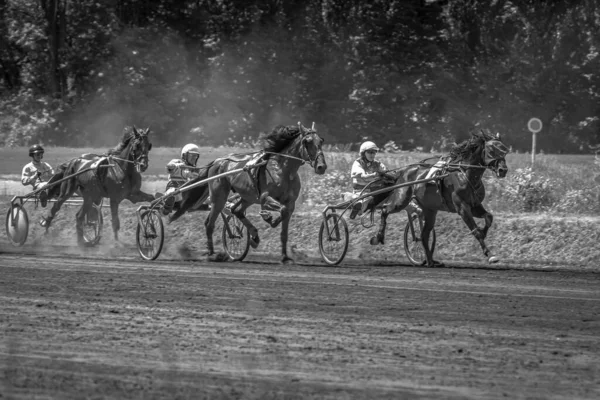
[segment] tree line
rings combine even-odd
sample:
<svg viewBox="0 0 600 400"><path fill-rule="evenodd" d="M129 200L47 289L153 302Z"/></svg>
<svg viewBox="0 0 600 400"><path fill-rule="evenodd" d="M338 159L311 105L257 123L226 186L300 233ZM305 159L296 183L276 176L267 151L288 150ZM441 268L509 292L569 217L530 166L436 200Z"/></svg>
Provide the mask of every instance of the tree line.
<svg viewBox="0 0 600 400"><path fill-rule="evenodd" d="M546 152L580 152L599 142L600 50L600 6L596 0L372 0L0 0L0 145L24 145L34 142L72 146L112 145L125 125L150 126L157 145L179 146L191 140L207 146L254 140L280 123L314 123L328 144L356 143L368 137L382 144L391 140L404 149L416 148L443 150L478 127L499 131L516 150L529 151L532 138L525 125L532 116L542 119L545 128L538 136L538 148Z"/></svg>

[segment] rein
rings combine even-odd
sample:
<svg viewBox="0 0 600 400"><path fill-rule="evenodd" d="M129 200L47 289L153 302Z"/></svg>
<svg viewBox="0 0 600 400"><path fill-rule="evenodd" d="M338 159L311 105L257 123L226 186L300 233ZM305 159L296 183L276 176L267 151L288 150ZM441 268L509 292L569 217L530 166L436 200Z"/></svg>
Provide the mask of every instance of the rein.
<svg viewBox="0 0 600 400"><path fill-rule="evenodd" d="M487 166L475 165L467 164L463 164L460 163L456 164L447 164L447 166L452 167L465 168L470 169L468 168L485 169L490 168Z"/></svg>
<svg viewBox="0 0 600 400"><path fill-rule="evenodd" d="M142 162L138 160L145 158L146 156L144 154L140 154L135 160L126 159L112 155L107 155L108 158L123 162L133 164L137 171L140 172L139 167L142 163ZM137 141L136 142L132 142L132 147L136 145L137 144L139 139L133 139ZM130 155L135 153L131 149L129 153Z"/></svg>

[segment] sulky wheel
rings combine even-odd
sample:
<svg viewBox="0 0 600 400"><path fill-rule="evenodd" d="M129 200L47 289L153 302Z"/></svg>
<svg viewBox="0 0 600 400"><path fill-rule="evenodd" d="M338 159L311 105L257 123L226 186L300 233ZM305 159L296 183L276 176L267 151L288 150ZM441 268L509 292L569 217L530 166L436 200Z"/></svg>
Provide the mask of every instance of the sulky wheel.
<svg viewBox="0 0 600 400"><path fill-rule="evenodd" d="M163 222L157 210L151 209L152 210L143 211L141 214L136 231L136 240L139 253L144 260L155 260L161 253L164 241L164 227Z"/></svg>
<svg viewBox="0 0 600 400"><path fill-rule="evenodd" d="M346 221L339 215L335 213L331 213L326 216L321 225L319 232L319 248L321 256L324 262L330 265L337 265L343 260L348 250L349 238L349 233Z"/></svg>
<svg viewBox="0 0 600 400"><path fill-rule="evenodd" d="M424 264L426 260L425 250L423 246L421 237L423 222L417 213L411 213L409 217L410 219L407 223L404 232L404 246L407 257L413 265L419 266ZM431 230L429 240L429 247L433 255L436 243L436 236L435 229Z"/></svg>
<svg viewBox="0 0 600 400"><path fill-rule="evenodd" d="M19 247L23 245L27 240L29 227L29 221L27 213L22 204L11 204L6 217L6 230L8 238L12 245Z"/></svg>
<svg viewBox="0 0 600 400"><path fill-rule="evenodd" d="M97 244L100 240L103 226L103 216L101 210L101 205L99 206L94 205L90 210L84 217L83 230L83 239L86 246L93 246Z"/></svg>
<svg viewBox="0 0 600 400"><path fill-rule="evenodd" d="M242 261L248 253L250 244L250 240L247 229L241 221L234 215L221 213L224 222L222 234L223 245L226 252L232 261Z"/></svg>

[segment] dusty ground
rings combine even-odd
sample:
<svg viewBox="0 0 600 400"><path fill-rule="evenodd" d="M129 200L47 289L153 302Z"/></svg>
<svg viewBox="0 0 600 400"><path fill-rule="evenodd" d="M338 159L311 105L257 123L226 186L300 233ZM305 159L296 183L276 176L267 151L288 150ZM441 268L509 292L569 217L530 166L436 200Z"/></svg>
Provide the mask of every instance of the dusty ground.
<svg viewBox="0 0 600 400"><path fill-rule="evenodd" d="M215 264L179 261L139 262L133 248L123 247L121 257L78 258L67 248L27 249L22 254L3 247L0 256L0 396L9 399L51 398L62 399L238 398L243 399L458 398L599 399L600 395L600 275L572 268L554 272L480 268L469 264L440 269L349 264L341 269L308 263L285 267L273 262L256 262Z"/></svg>
<svg viewBox="0 0 600 400"><path fill-rule="evenodd" d="M99 246L84 250L74 247L73 208L65 208L47 236L36 223L43 210L27 205L32 227L26 246L16 249L0 236L0 398L15 399L46 398L67 399L238 398L242 399L459 398L595 399L600 397L600 279L597 265L598 220L566 217L560 220L499 216L490 240L495 252L506 256L500 264L487 266L459 220L446 217L438 222L439 256L449 267L431 269L408 266L396 232L385 246L373 248L364 243L372 231L352 223L351 250L341 267L327 267L317 258L318 213L306 211L295 216L291 238L297 264L283 267L277 263L279 232L259 224L264 241L245 263L205 263L201 257L204 213L188 215L179 223L168 226L164 252L156 262L141 262L135 248L133 207L123 203L121 245L111 238L110 220L106 221L105 234ZM404 216L395 216L403 227Z"/></svg>

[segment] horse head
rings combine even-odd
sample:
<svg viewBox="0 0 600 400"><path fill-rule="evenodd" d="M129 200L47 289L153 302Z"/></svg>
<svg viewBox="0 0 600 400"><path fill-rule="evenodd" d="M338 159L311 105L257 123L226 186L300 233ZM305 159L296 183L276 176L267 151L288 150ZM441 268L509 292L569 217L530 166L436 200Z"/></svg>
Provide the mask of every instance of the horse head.
<svg viewBox="0 0 600 400"><path fill-rule="evenodd" d="M301 140L301 151L302 159L310 163L316 174L322 175L326 172L327 166L322 148L323 141L325 140L316 133L314 121L311 129L304 127L299 121L298 123Z"/></svg>
<svg viewBox="0 0 600 400"><path fill-rule="evenodd" d="M144 129L138 129L133 125L132 131L133 137L131 143L130 156L135 163L136 169L140 172L144 172L148 167L148 154L152 147L152 144L149 140L149 135L150 131L149 127Z"/></svg>
<svg viewBox="0 0 600 400"><path fill-rule="evenodd" d="M509 148L502 142L500 134L498 133L494 136L482 131L485 142L483 148L483 156L484 164L495 173L498 178L503 178L507 175L508 169L505 158L506 154L509 152Z"/></svg>

